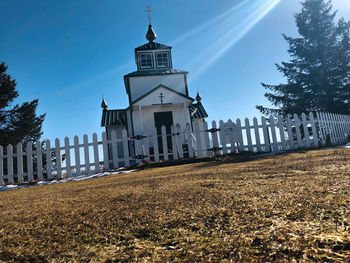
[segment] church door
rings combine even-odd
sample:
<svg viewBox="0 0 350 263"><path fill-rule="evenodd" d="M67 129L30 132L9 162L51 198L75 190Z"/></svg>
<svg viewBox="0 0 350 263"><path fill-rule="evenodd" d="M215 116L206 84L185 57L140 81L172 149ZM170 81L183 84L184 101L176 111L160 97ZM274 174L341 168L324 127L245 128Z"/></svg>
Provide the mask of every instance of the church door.
<svg viewBox="0 0 350 263"><path fill-rule="evenodd" d="M155 112L154 115L155 126L156 126L158 136L159 135L161 135L161 127L164 125L166 128L166 132L167 134L171 134L171 125L173 125L173 116L171 111L167 111L169 112ZM163 151L162 142L162 138L160 137L158 137L159 152L162 153ZM172 143L171 136L167 136L167 141L169 151L171 148L172 150Z"/></svg>

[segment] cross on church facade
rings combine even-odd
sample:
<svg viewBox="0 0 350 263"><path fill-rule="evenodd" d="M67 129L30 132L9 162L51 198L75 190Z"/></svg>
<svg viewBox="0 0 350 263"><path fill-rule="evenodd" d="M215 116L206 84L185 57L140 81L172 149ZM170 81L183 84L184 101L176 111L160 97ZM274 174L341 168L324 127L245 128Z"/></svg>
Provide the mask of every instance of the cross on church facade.
<svg viewBox="0 0 350 263"><path fill-rule="evenodd" d="M151 13L152 11L150 6L147 6L147 10L144 11L148 13L147 19L148 17L149 23L150 26L151 24Z"/></svg>
<svg viewBox="0 0 350 263"><path fill-rule="evenodd" d="M161 104L163 104L163 100L164 96L163 93L160 93L159 97L161 101Z"/></svg>

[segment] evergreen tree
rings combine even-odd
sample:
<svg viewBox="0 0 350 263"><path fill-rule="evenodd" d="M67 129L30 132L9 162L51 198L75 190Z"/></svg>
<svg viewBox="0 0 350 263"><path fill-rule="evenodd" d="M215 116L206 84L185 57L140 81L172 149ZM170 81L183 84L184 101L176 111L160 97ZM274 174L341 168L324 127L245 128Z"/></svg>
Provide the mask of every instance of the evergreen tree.
<svg viewBox="0 0 350 263"><path fill-rule="evenodd" d="M42 136L42 124L46 114L36 116L36 110L38 105L38 101L37 99L30 102L25 102L21 105L18 104L11 108L10 106L14 99L18 97L18 93L15 88L16 86L16 81L14 80L6 73L7 67L3 61L0 65L0 145L5 146L9 144L15 145L20 142L25 143L30 141L34 143Z"/></svg>
<svg viewBox="0 0 350 263"><path fill-rule="evenodd" d="M283 74L287 81L285 84L273 85L262 83L263 88L270 90L265 95L270 102L275 108L268 108L261 106L256 107L264 114L281 114L284 116L288 114L316 111L321 111L346 114L350 114L350 37L349 32L350 26L350 22L346 22L342 17L336 24L335 19L336 12L332 11L331 1L321 0L306 0L302 4L302 8L301 12L295 15L296 23L300 37L294 38L283 35L289 46L288 52L291 56L291 60L280 64L276 64L277 69Z"/></svg>

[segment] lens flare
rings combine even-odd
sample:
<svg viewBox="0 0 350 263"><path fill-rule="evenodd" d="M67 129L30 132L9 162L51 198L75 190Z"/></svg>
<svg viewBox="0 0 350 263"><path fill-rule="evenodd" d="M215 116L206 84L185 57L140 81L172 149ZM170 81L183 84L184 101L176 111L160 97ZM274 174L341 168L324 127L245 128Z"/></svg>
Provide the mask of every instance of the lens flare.
<svg viewBox="0 0 350 263"><path fill-rule="evenodd" d="M196 68L195 72L190 76L190 80L194 80L207 69L210 67L241 39L263 18L278 4L282 1L280 0L255 0L251 1L245 1L229 10L218 17L199 27L189 32L185 36L175 41L182 41L183 39L195 35L193 34L199 35L201 31L206 31L206 34L211 34L210 39L203 39L205 48L187 64L187 68L192 64L192 68Z"/></svg>

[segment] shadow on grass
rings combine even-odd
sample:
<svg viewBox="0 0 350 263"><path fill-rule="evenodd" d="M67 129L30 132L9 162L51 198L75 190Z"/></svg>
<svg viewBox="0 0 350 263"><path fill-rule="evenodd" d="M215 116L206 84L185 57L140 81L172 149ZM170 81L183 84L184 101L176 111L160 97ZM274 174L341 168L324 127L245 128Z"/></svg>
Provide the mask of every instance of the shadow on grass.
<svg viewBox="0 0 350 263"><path fill-rule="evenodd" d="M165 161L157 163L151 162L143 162L129 167L126 169L135 169L142 170L151 168L168 167L180 165L199 163L203 164L199 167L212 167L224 164L237 163L243 163L257 160L261 160L266 159L272 156L283 156L297 153L300 154L306 153L312 151L323 149L324 148L313 148L305 149L301 148L299 149L282 152L255 153L246 151L238 153L219 156L203 157L194 158L190 159L183 159L172 161Z"/></svg>

